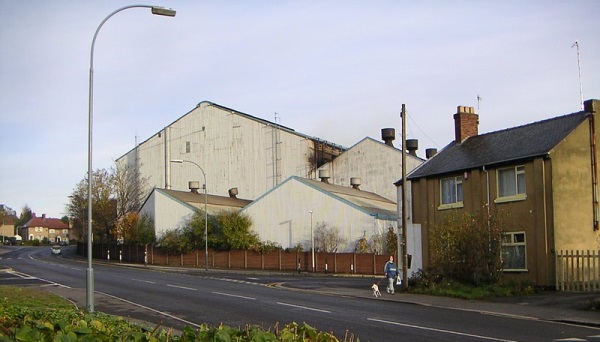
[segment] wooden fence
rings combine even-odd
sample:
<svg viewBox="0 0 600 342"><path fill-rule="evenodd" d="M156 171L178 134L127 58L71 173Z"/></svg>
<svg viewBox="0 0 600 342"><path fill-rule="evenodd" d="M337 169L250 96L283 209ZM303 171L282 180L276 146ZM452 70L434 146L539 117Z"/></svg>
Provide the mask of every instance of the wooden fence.
<svg viewBox="0 0 600 342"><path fill-rule="evenodd" d="M312 254L309 250L304 252L279 250L267 253L261 253L245 250L218 250L208 249L208 264L209 268L256 270L266 270L300 272L313 272L312 263ZM203 249L186 254L170 254L159 248L151 246L122 245L112 244L93 244L93 257L117 263L122 262L147 264L161 266L205 268L205 253ZM315 262L314 272L341 274L358 274L382 276L385 264L390 256L370 253L330 253L314 252ZM78 246L78 254L87 255L85 251L87 246L81 242Z"/></svg>
<svg viewBox="0 0 600 342"><path fill-rule="evenodd" d="M593 292L600 291L600 251L565 251L561 250L556 253L556 289L562 291L572 291Z"/></svg>

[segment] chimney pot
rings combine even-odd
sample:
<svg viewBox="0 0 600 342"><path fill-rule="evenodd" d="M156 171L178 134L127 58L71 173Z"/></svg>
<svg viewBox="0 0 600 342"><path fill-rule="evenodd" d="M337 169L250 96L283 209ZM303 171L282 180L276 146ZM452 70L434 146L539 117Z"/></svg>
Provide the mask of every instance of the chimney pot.
<svg viewBox="0 0 600 342"><path fill-rule="evenodd" d="M395 140L395 129L393 128L383 128L382 130L381 128L381 133L382 139L385 143L385 144L393 147L393 140Z"/></svg>
<svg viewBox="0 0 600 342"><path fill-rule="evenodd" d="M353 188L357 190L360 190L359 186L361 185L361 178L359 177L351 177L350 179L350 183Z"/></svg>
<svg viewBox="0 0 600 342"><path fill-rule="evenodd" d="M230 198L237 198L238 192L238 188L233 188L229 189L228 193L229 193Z"/></svg>
<svg viewBox="0 0 600 342"><path fill-rule="evenodd" d="M418 149L418 140L416 139L407 139L406 142L406 149L410 155L417 156L416 152Z"/></svg>
<svg viewBox="0 0 600 342"><path fill-rule="evenodd" d="M426 158L429 159L433 157L433 156L437 154L437 149L435 148L429 148L425 150L426 154Z"/></svg>
<svg viewBox="0 0 600 342"><path fill-rule="evenodd" d="M187 184L189 184L189 189L190 189L192 193L198 193L198 189L200 188L199 183L198 181L191 181Z"/></svg>
<svg viewBox="0 0 600 342"><path fill-rule="evenodd" d="M321 182L329 184L328 178L329 180L330 176L329 170L322 169L324 170L319 170L319 177L321 180Z"/></svg>

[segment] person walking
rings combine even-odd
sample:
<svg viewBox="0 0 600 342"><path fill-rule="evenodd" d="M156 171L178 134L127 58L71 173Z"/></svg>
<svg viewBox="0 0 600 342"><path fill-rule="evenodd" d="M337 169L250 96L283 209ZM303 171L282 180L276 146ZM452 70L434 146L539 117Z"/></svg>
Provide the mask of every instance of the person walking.
<svg viewBox="0 0 600 342"><path fill-rule="evenodd" d="M386 290L387 294L388 293L394 294L394 283L398 274L398 269L394 262L394 257L390 255L388 263L387 261L384 267L384 270L388 283Z"/></svg>

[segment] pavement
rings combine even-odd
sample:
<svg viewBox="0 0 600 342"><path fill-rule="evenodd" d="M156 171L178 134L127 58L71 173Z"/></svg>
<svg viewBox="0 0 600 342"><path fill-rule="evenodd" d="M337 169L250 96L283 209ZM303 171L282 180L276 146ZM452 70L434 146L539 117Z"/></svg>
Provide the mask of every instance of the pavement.
<svg viewBox="0 0 600 342"><path fill-rule="evenodd" d="M297 291L312 291L324 294L388 301L433 307L445 308L525 319L552 321L596 327L600 327L600 311L589 310L591 303L600 303L600 292L572 292L546 291L532 295L496 298L488 300L466 300L448 297L415 294L396 291L394 295L386 293L384 287L380 287L383 296L375 299L372 294L372 290L366 286L357 287L355 282L335 282L335 286L324 283L322 287L313 287L309 289L293 288L295 282L283 283L279 286ZM128 317L130 321L144 324L148 326L154 326L146 322L162 322L164 317L159 313L105 294L95 293L95 310L123 317ZM46 289L69 300L79 307L85 307L86 299L85 289L77 289L57 287L46 287ZM214 269L208 270L190 269L178 269L183 272L200 272L204 274L213 276L229 272L245 273L249 275L270 274L291 274L278 272L261 271L219 270ZM307 276L317 275L321 276L342 277L349 275L331 274L303 274ZM143 264L119 264L128 267L145 267ZM373 278L373 275L353 275L353 277ZM146 266L150 268L160 269L164 271L165 267ZM176 269L168 267L171 271Z"/></svg>

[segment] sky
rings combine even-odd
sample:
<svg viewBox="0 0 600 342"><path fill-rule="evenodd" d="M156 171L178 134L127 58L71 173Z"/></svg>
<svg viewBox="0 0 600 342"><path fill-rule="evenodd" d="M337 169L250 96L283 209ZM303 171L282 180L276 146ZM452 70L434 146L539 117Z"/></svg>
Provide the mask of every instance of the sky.
<svg viewBox="0 0 600 342"><path fill-rule="evenodd" d="M401 145L401 104L407 107L407 139L419 139L419 156L424 157L425 148L442 148L454 139L453 115L459 105L474 107L479 116L479 134L486 133L580 111L580 83L584 99L600 99L600 27L597 22L600 0L564 1L316 1L238 1L154 0L145 4L174 8L177 17L153 16L148 8L131 8L118 13L105 22L96 39L93 58L93 169L112 168L115 160L205 100L295 129L300 132L349 148L367 136L379 140L382 128L396 128L396 147ZM115 10L133 4L127 1L75 0L0 0L0 203L19 212L27 204L38 216L64 217L69 196L87 174L88 143L88 115L91 48L94 33L104 19Z"/></svg>

